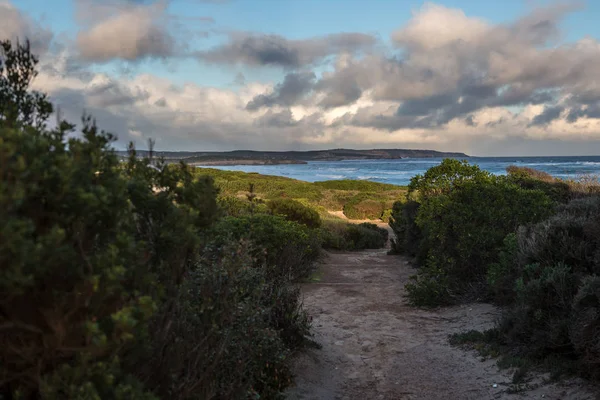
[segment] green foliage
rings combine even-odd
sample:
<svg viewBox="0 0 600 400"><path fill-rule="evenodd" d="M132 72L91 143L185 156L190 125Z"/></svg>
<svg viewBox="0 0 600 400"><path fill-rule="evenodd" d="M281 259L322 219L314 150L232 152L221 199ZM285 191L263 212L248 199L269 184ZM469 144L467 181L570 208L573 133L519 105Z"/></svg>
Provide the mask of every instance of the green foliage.
<svg viewBox="0 0 600 400"><path fill-rule="evenodd" d="M43 93L29 90L29 86L38 73L36 69L38 59L30 51L30 44L27 40L24 45L18 44L14 47L9 40L2 40L0 44L0 127L16 128L21 127L44 128L47 119L53 110L52 104L47 100L47 96Z"/></svg>
<svg viewBox="0 0 600 400"><path fill-rule="evenodd" d="M258 200L293 199L314 209L321 207L333 211L342 211L348 202L352 202L349 213L353 215L376 215L373 219L380 219L384 210L379 210L379 204L384 203L384 209L390 209L394 201L403 196L406 191L404 187L367 181L355 180L330 181L310 183L283 177L214 169L208 168L196 168L195 175L208 175L213 177L222 197L229 198L236 198L247 196L249 186L253 184L253 196ZM369 203L377 204L374 214ZM363 211L362 204L357 204L363 201L367 202ZM358 211L353 211L358 206Z"/></svg>
<svg viewBox="0 0 600 400"><path fill-rule="evenodd" d="M258 214L250 216L234 217L226 217L217 222L217 223L208 235L215 246L220 246L231 241L237 241L246 238L256 245L252 255L256 258L257 266L266 264L270 274L277 277L285 277L290 280L294 280L308 276L312 269L313 263L320 255L320 240L317 233L307 227L292 221L285 220L283 217L264 214Z"/></svg>
<svg viewBox="0 0 600 400"><path fill-rule="evenodd" d="M326 189L349 191L372 192L381 192L397 190L400 188L399 186L388 184L363 180L330 180L328 181L322 181L314 182L314 185Z"/></svg>
<svg viewBox="0 0 600 400"><path fill-rule="evenodd" d="M117 356L121 348L143 334L144 326L156 308L158 263L172 260L149 260L145 256L152 248L139 237L136 225L137 212L129 200L129 181L120 174L116 157L108 149L111 137L101 133L88 121L84 121L83 139L65 139L65 131L42 133L32 128L26 133L20 129L0 128L0 158L3 162L0 172L0 218L3 222L0 232L0 324L9 328L0 331L0 345L3 362L0 368L0 381L7 392L20 391L25 397L40 389L39 377L64 380L73 384L88 385L85 393L104 393L104 389L97 386L95 376L105 362ZM57 388L45 387L44 391L50 393ZM60 371L77 376L57 375Z"/></svg>
<svg viewBox="0 0 600 400"><path fill-rule="evenodd" d="M288 220L297 222L310 228L317 228L321 226L321 219L317 211L297 201L290 199L275 199L267 202L267 207L272 214L282 216Z"/></svg>
<svg viewBox="0 0 600 400"><path fill-rule="evenodd" d="M370 193L360 193L351 198L343 207L344 215L350 219L360 220L367 219L375 220L381 218L385 209L387 208L385 202L377 198L377 195Z"/></svg>
<svg viewBox="0 0 600 400"><path fill-rule="evenodd" d="M481 170L478 166L469 164L466 160L461 161L454 159L445 159L438 165L430 168L422 175L417 175L412 178L408 187L408 196L417 196L422 199L441 194L446 194L456 185L465 182L476 180L480 182L491 179L493 175L486 171Z"/></svg>
<svg viewBox="0 0 600 400"><path fill-rule="evenodd" d="M270 323L270 316L273 311L270 294L274 287L264 268L257 268L249 250L249 244L245 242L227 244L221 249L208 248L204 256L191 270L168 314L168 324L156 324L153 328L155 340L145 358L137 361L136 372L143 382L162 398L202 398L244 398L257 392L266 398L276 398L279 392L289 384L291 377L286 361L290 351L283 342L275 326Z"/></svg>
<svg viewBox="0 0 600 400"><path fill-rule="evenodd" d="M309 182L305 182L283 177L257 174L206 168L195 168L195 174L200 175L208 175L213 177L217 186L220 190L222 195L235 197L241 194L245 196L251 183L253 186L253 190L258 198L267 199L285 198L298 199L307 199L314 202L318 202L323 197L322 190L318 187Z"/></svg>
<svg viewBox="0 0 600 400"><path fill-rule="evenodd" d="M422 234L420 229L416 223L417 214L420 206L419 202L412 200L406 202L400 201L395 202L392 209L389 224L395 235L395 239L393 239L391 245L393 253L400 254L405 254L411 256L417 256L422 238Z"/></svg>
<svg viewBox="0 0 600 400"><path fill-rule="evenodd" d="M552 176L544 172L525 167L510 166L506 168L508 179L513 182L526 189L541 190L552 199L557 202L564 203L568 202L572 197L571 189L568 183Z"/></svg>
<svg viewBox="0 0 600 400"><path fill-rule="evenodd" d="M450 292L457 296L474 290L474 295L481 295L486 286L481 287L489 265L498 261L498 253L507 234L515 231L519 226L539 221L548 216L552 209L552 201L541 191L525 190L499 177L491 180L485 179L482 183L475 180L456 184L452 191L445 195L441 194L427 199L420 206L416 222L425 239L420 246L427 246L428 262L444 272ZM430 274L432 270L422 270L423 274Z"/></svg>
<svg viewBox="0 0 600 400"><path fill-rule="evenodd" d="M518 250L517 236L516 233L509 233L504 240L503 247L499 252L498 261L490 264L487 273L487 282L494 300L497 304L505 304L513 301L515 296L515 280L518 272L515 260Z"/></svg>
<svg viewBox="0 0 600 400"><path fill-rule="evenodd" d="M321 235L323 242L323 248L337 250L353 250L376 249L385 247L388 237L388 231L374 224L364 223L356 225L347 223L342 221L325 221L321 230Z"/></svg>
<svg viewBox="0 0 600 400"><path fill-rule="evenodd" d="M480 298L486 294L487 286L485 279L489 266L499 261L499 253L505 237L522 225L538 222L550 215L553 209L553 201L541 191L524 189L505 177L496 177L478 168L456 160L446 159L438 166L432 168L423 175L413 178L409 187L409 201L406 205L396 204L390 224L397 238L393 245L395 251L415 256L422 266L417 277L407 287L409 297L412 303L419 305L447 304L467 297Z"/></svg>

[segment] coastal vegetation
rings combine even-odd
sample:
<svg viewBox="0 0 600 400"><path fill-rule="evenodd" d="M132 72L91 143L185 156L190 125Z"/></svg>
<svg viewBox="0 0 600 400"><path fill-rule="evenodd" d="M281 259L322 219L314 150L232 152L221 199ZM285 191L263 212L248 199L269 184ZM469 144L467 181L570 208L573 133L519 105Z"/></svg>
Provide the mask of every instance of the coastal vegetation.
<svg viewBox="0 0 600 400"><path fill-rule="evenodd" d="M429 307L473 301L490 301L502 306L503 316L494 330L456 335L451 339L456 344L478 343L477 348L491 354L510 354L512 365L521 366L518 379L524 379L529 366L551 366L554 372L577 372L592 378L600 378L600 335L600 285L598 279L600 267L600 184L596 178L587 177L577 180L562 180L532 169L510 166L505 176L494 176L465 161L446 159L439 165L412 179L405 200L394 204L390 225L394 231L393 251L414 257L418 271L406 288L412 305Z"/></svg>
<svg viewBox="0 0 600 400"><path fill-rule="evenodd" d="M45 94L31 90L30 84L36 75L37 60L27 43L0 42L0 283L0 399L197 399L220 398L277 399L292 380L288 357L304 347L318 345L310 338L311 319L303 308L297 283L309 276L324 247L346 249L383 248L388 232L372 224L354 225L328 214L326 204L339 211L355 195L367 193L364 188L326 189L314 184L255 175L204 170L156 159L151 151L140 157L132 143L124 160L110 147L116 137L100 129L91 116L84 115L80 126L58 119L56 127L47 127L54 108ZM375 196L378 186L369 185L369 196ZM393 187L388 194L402 192L402 188Z"/></svg>

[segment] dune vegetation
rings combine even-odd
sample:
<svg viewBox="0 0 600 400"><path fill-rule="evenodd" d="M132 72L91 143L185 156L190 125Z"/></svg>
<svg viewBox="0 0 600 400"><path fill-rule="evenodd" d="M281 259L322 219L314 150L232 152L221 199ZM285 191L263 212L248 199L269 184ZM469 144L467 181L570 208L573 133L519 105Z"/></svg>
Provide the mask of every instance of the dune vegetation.
<svg viewBox="0 0 600 400"><path fill-rule="evenodd" d="M412 179L405 200L394 205L390 224L396 235L392 251L414 257L418 272L406 286L409 301L416 306L430 307L476 301L492 302L502 307L503 315L495 330L484 332L470 332L451 338L456 344L475 343L488 354L506 354L505 363L520 367L515 380L521 382L526 378L528 367L544 365L558 374L562 372L577 372L589 377L600 378L600 280L600 184L597 178L587 176L577 180L561 180L536 170L510 166L505 176L494 176L465 161L446 159L441 164Z"/></svg>

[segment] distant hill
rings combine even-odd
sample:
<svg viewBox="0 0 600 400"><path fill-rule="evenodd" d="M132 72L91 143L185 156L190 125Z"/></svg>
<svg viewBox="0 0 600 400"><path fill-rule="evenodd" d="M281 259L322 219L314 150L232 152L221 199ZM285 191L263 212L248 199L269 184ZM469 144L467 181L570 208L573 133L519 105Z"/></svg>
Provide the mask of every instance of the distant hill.
<svg viewBox="0 0 600 400"><path fill-rule="evenodd" d="M231 165L254 164L303 164L309 161L330 161L353 160L386 159L421 158L435 158L439 157L462 158L470 157L464 153L450 152L441 152L430 150L390 149L355 150L351 149L332 149L330 150L300 151L259 151L241 150L225 152L188 152L184 151L166 152L155 151L155 157L162 157L169 162L177 162L181 160L193 165ZM137 152L141 156L147 156L147 151L141 150ZM127 152L118 150L117 154L127 157Z"/></svg>

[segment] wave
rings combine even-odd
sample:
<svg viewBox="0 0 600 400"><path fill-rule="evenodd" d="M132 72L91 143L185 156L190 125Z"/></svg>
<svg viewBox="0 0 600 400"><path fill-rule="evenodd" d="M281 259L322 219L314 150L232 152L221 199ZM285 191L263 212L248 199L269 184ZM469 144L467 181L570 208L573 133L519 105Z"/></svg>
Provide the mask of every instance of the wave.
<svg viewBox="0 0 600 400"><path fill-rule="evenodd" d="M336 175L320 174L316 174L317 177L320 177L330 179L344 179L349 177L342 175Z"/></svg>

